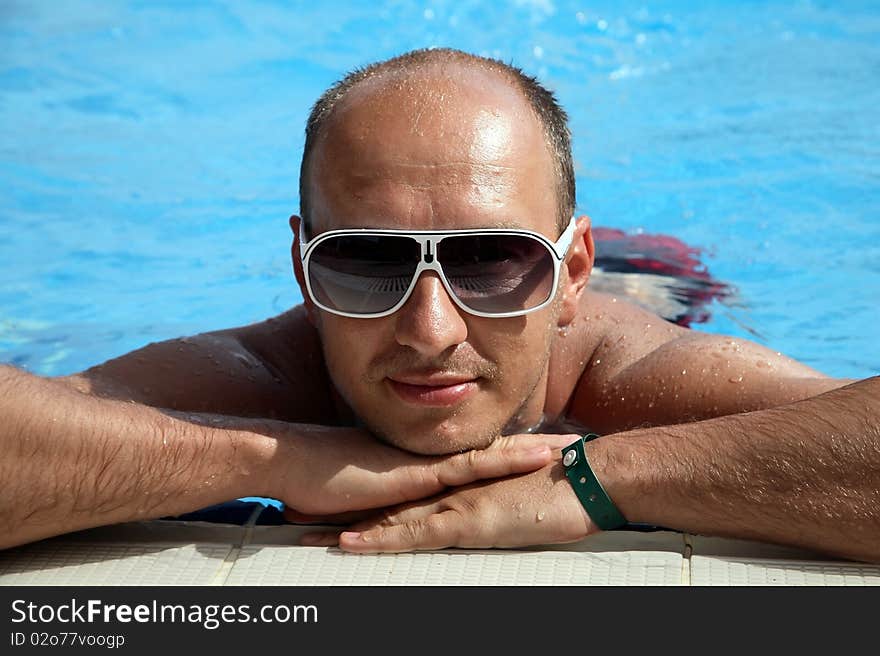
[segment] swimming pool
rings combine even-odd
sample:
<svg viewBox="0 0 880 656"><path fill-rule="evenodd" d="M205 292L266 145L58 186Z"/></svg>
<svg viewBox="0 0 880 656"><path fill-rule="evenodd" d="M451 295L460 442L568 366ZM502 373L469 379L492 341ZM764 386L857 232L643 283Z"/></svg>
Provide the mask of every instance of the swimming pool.
<svg viewBox="0 0 880 656"><path fill-rule="evenodd" d="M880 372L880 168L880 12L872 2L707 2L575 2L543 0L490 3L440 1L336 4L263 2L72 2L0 5L0 168L0 360L44 375L68 374L153 341L261 320L301 301L290 270L287 216L298 208L297 185L304 119L316 95L350 68L415 47L448 45L514 62L553 87L572 117L579 206L600 226L672 235L701 250L712 275L736 287L737 297L714 305L702 329L754 339L833 376L864 377Z"/></svg>

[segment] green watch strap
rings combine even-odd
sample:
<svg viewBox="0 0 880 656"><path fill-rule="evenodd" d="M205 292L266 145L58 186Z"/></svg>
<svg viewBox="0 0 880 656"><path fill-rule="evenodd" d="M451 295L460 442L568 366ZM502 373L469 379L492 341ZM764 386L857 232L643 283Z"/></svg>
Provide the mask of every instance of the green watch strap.
<svg viewBox="0 0 880 656"><path fill-rule="evenodd" d="M590 518L599 528L606 531L620 528L627 525L627 521L610 498L593 472L586 456L584 448L584 443L600 437L594 433L590 433L562 450L565 473L577 496Z"/></svg>

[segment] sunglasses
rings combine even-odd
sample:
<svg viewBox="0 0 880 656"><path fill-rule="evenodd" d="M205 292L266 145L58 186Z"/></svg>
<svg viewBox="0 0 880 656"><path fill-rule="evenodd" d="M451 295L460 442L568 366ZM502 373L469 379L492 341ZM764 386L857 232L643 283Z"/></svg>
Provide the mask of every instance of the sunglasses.
<svg viewBox="0 0 880 656"><path fill-rule="evenodd" d="M573 217L556 243L536 232L518 229L485 229L426 231L354 229L327 231L306 243L300 224L300 251L307 291L312 301L321 309L337 315L355 318L377 318L393 314L408 300L421 273L427 270L436 272L449 295L461 310L480 317L515 317L540 309L551 302L558 282L560 266L571 244L577 223Z"/></svg>

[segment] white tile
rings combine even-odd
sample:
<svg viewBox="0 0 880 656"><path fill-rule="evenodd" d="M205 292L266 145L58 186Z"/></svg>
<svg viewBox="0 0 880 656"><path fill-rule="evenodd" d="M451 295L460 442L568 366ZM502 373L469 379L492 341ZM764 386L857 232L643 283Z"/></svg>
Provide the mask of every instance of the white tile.
<svg viewBox="0 0 880 656"><path fill-rule="evenodd" d="M880 565L876 565L837 561L806 561L771 559L743 558L717 556L694 556L690 559L691 567L691 584L701 586L746 586L750 585L769 586L876 586L880 585Z"/></svg>
<svg viewBox="0 0 880 656"><path fill-rule="evenodd" d="M214 584L218 573L232 549L231 545L205 544L163 545L157 543L139 544L83 543L52 540L0 552L0 585L64 585L68 586L87 585L105 586L120 585L177 585L190 586Z"/></svg>
<svg viewBox="0 0 880 656"><path fill-rule="evenodd" d="M680 585L683 557L676 553L643 551L599 552L484 550L450 550L401 554L352 554L322 547L284 547L251 545L242 549L226 581L226 585L298 585L302 586L365 585L471 585L492 586L515 585Z"/></svg>

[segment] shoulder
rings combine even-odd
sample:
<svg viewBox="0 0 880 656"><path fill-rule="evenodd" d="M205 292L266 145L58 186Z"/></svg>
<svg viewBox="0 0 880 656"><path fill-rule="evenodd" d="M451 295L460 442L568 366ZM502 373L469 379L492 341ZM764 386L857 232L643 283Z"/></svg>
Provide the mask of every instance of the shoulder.
<svg viewBox="0 0 880 656"><path fill-rule="evenodd" d="M849 381L832 379L789 357L748 340L693 330L676 325L619 298L593 294L589 299L592 308L584 322L593 326L585 332L586 357L567 407L567 415L600 432L613 432L639 426L678 423L772 407L816 395L843 385Z"/></svg>
<svg viewBox="0 0 880 656"><path fill-rule="evenodd" d="M667 321L653 313L639 307L619 296L587 290L581 296L578 313L571 325L556 338L551 350L550 373L548 387L547 414L571 413L574 405L580 406L592 394L589 390L664 344L685 334L688 330Z"/></svg>
<svg viewBox="0 0 880 656"><path fill-rule="evenodd" d="M246 350L285 392L285 407L275 409L279 417L292 421L306 421L320 423L333 423L335 412L331 385L326 371L319 334L308 319L304 306L299 305L286 312L258 323L223 332Z"/></svg>
<svg viewBox="0 0 880 656"><path fill-rule="evenodd" d="M298 306L280 315L253 324L153 343L64 379L69 384L84 393L182 411L207 412L239 416L257 416L307 423L331 423L336 415L317 333L308 321L303 308Z"/></svg>
<svg viewBox="0 0 880 656"><path fill-rule="evenodd" d="M260 322L218 333L235 339L262 363L287 382L298 382L299 375L310 369L323 369L322 352L319 335L308 319L304 306L299 305L284 313Z"/></svg>

